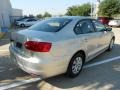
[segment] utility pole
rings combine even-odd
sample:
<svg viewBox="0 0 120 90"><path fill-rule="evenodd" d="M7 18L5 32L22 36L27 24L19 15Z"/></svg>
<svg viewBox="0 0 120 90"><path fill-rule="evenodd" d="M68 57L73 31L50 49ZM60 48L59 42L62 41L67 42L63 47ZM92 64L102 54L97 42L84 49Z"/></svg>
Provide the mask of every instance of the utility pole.
<svg viewBox="0 0 120 90"><path fill-rule="evenodd" d="M2 21L2 28L5 27L4 17L3 13L1 13Z"/></svg>
<svg viewBox="0 0 120 90"><path fill-rule="evenodd" d="M97 19L98 16L99 7L101 0L97 0L96 5L91 1L93 0L90 0L91 8L91 18L93 18L93 16L96 16ZM94 14L93 12L94 10Z"/></svg>
<svg viewBox="0 0 120 90"><path fill-rule="evenodd" d="M93 12L92 7L92 1L91 3L91 19L92 17L93 13L92 10Z"/></svg>
<svg viewBox="0 0 120 90"><path fill-rule="evenodd" d="M93 2L90 0L91 2L91 19L93 16Z"/></svg>
<svg viewBox="0 0 120 90"><path fill-rule="evenodd" d="M97 0L96 7L96 19L98 17L99 7L101 1L99 0Z"/></svg>

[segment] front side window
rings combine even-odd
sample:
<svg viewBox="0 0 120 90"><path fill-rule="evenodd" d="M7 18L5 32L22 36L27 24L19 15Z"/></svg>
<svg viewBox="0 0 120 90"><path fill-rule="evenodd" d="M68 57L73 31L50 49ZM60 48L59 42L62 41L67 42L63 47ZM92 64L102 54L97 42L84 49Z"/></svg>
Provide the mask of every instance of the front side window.
<svg viewBox="0 0 120 90"><path fill-rule="evenodd" d="M47 32L57 32L58 31L65 26L71 21L71 19L63 18L52 18L50 19L41 21L38 23L27 29L33 30Z"/></svg>
<svg viewBox="0 0 120 90"><path fill-rule="evenodd" d="M106 28L105 26L98 21L97 20L93 20L93 23L95 27L98 32L104 31Z"/></svg>
<svg viewBox="0 0 120 90"><path fill-rule="evenodd" d="M79 22L76 26L74 30L76 34L80 34L93 33L94 32L94 28L90 20L83 20Z"/></svg>

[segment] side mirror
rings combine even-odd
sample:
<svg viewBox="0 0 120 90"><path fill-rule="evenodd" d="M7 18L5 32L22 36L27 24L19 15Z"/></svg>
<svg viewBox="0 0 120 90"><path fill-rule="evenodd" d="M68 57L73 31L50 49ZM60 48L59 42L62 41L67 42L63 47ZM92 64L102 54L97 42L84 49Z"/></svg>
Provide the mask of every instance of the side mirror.
<svg viewBox="0 0 120 90"><path fill-rule="evenodd" d="M106 31L112 31L112 28L106 28L105 32Z"/></svg>

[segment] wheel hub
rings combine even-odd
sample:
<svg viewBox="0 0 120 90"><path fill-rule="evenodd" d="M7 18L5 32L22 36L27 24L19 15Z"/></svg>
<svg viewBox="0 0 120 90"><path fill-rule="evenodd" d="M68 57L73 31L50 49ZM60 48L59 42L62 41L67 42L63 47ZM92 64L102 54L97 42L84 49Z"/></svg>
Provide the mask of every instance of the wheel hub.
<svg viewBox="0 0 120 90"><path fill-rule="evenodd" d="M80 57L76 57L76 58L73 63L72 68L72 72L75 74L79 73L82 67L82 58Z"/></svg>

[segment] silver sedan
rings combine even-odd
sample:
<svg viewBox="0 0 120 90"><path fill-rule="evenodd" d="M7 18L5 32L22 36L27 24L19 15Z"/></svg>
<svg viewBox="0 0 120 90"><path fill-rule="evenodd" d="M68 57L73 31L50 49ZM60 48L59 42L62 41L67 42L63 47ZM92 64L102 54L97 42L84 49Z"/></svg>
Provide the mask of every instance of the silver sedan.
<svg viewBox="0 0 120 90"><path fill-rule="evenodd" d="M14 61L16 65L26 72L30 74L39 75L44 78L53 76L65 73L70 77L75 77L79 75L85 62L87 62L103 52L107 50L112 50L112 49L114 45L115 38L114 33L110 30L113 30L111 28L107 28L99 22L97 20L85 17L73 16L66 16L62 17L52 18L45 20L41 21L29 28L28 29L19 31L11 34L11 46L10 44L11 60L13 60Z"/></svg>

